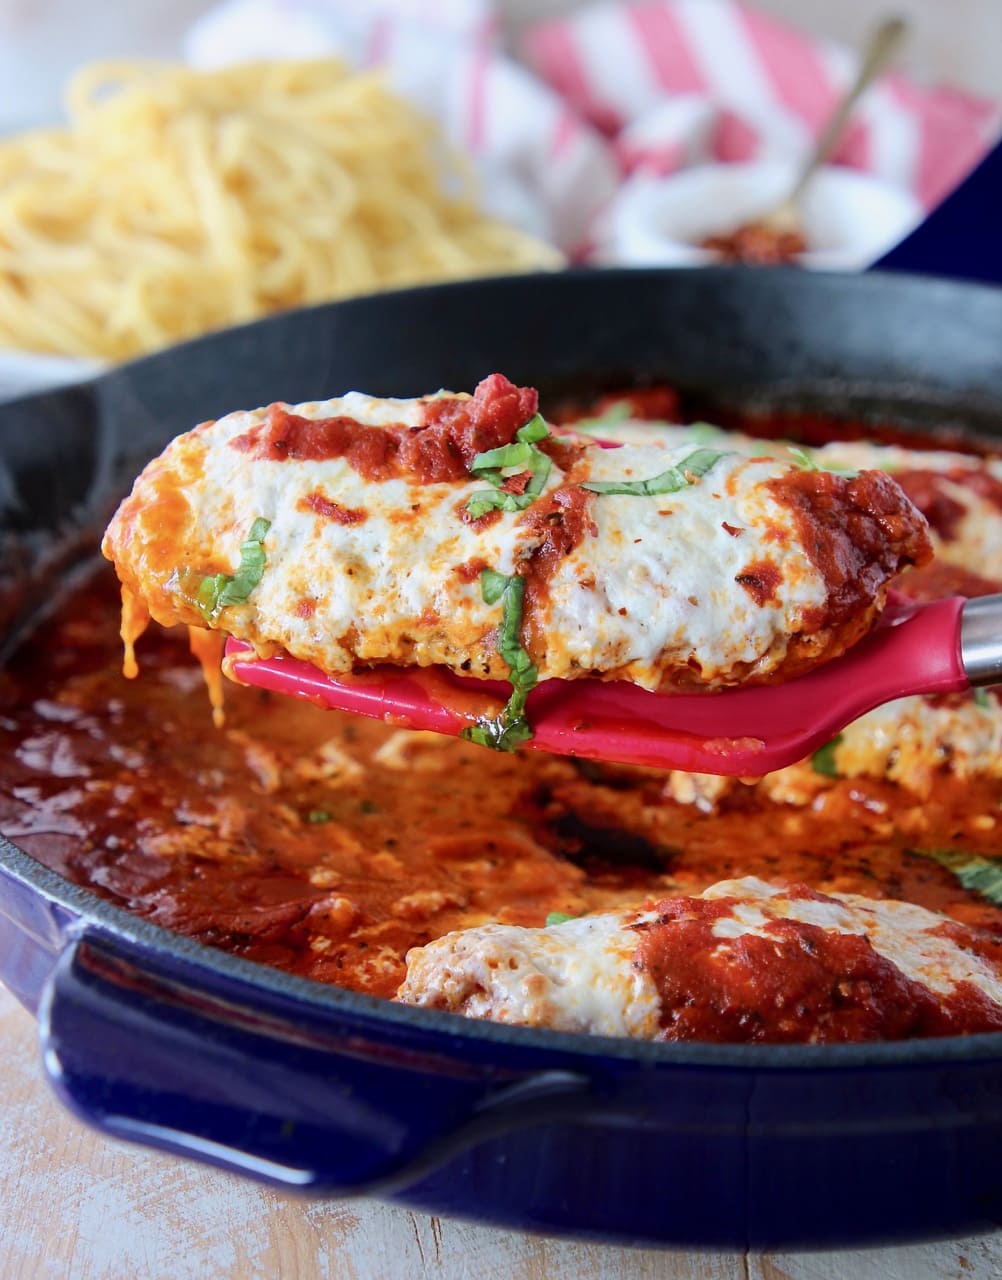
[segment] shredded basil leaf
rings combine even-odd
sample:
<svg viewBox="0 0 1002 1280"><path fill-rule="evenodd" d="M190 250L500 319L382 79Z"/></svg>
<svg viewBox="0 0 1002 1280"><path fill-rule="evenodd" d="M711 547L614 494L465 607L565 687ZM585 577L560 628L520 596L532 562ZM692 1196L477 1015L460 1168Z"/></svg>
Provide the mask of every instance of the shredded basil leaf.
<svg viewBox="0 0 1002 1280"><path fill-rule="evenodd" d="M316 808L309 811L307 818L308 822L312 824L324 824L331 821L331 814L325 809Z"/></svg>
<svg viewBox="0 0 1002 1280"><path fill-rule="evenodd" d="M911 853L934 860L952 872L964 888L976 892L998 906L1002 906L1002 860L993 860L948 849L940 850L912 849Z"/></svg>
<svg viewBox="0 0 1002 1280"><path fill-rule="evenodd" d="M798 446L788 445L788 451L793 458L802 469L809 472L815 472L821 469L812 456L804 449Z"/></svg>
<svg viewBox="0 0 1002 1280"><path fill-rule="evenodd" d="M515 441L495 449L479 453L474 458L470 466L471 474L485 476L494 471L509 467L520 468L532 465L533 459L539 457L548 458L533 446L549 436L549 428L542 416L537 413L517 431Z"/></svg>
<svg viewBox="0 0 1002 1280"><path fill-rule="evenodd" d="M509 493L499 489L493 490L477 490L466 503L466 510L473 519L478 519L489 511L497 509L512 512L526 510L531 503L534 495L528 495L528 491L521 495Z"/></svg>
<svg viewBox="0 0 1002 1280"><path fill-rule="evenodd" d="M259 516L253 522L246 538L240 548L240 563L235 574L229 575L221 573L204 577L196 591L195 602L206 621L214 621L222 609L231 605L245 603L263 576L266 560L263 542L271 525L271 521Z"/></svg>
<svg viewBox="0 0 1002 1280"><path fill-rule="evenodd" d="M507 467L516 467L525 468L529 463L535 451L531 443L518 441L476 455L470 467L471 474L480 475Z"/></svg>
<svg viewBox="0 0 1002 1280"><path fill-rule="evenodd" d="M811 765L814 771L820 775L831 778L839 777L835 756L838 747L843 739L843 734L838 734L811 755Z"/></svg>
<svg viewBox="0 0 1002 1280"><path fill-rule="evenodd" d="M565 923L571 920L579 918L571 914L557 911L549 912L545 921L546 927Z"/></svg>
<svg viewBox="0 0 1002 1280"><path fill-rule="evenodd" d="M705 421L697 421L686 425L686 431L694 441L708 440L718 438L727 434L723 428Z"/></svg>
<svg viewBox="0 0 1002 1280"><path fill-rule="evenodd" d="M685 476L692 475L699 477L705 476L718 461L726 455L726 451L717 451L705 449L700 449L689 455L679 464L679 468Z"/></svg>
<svg viewBox="0 0 1002 1280"><path fill-rule="evenodd" d="M822 471L853 477L859 474L857 470L847 465L841 465L831 462L826 462L823 466L806 450L798 446L788 444L787 449L794 459L803 470L810 472L817 472Z"/></svg>
<svg viewBox="0 0 1002 1280"><path fill-rule="evenodd" d="M517 440L530 444L537 443L550 435L549 427L542 415L537 412L533 417L516 432Z"/></svg>
<svg viewBox="0 0 1002 1280"><path fill-rule="evenodd" d="M547 454L537 453L536 458L532 466L532 475L526 487L524 496L538 496L544 486L552 468L552 460Z"/></svg>
<svg viewBox="0 0 1002 1280"><path fill-rule="evenodd" d="M655 476L641 481L595 481L583 482L581 487L589 491L601 494L622 494L638 496L653 496L681 491L692 483L691 476L703 477L726 453L717 451L701 449L689 455L678 464Z"/></svg>
<svg viewBox="0 0 1002 1280"><path fill-rule="evenodd" d="M510 581L509 577L499 572L486 567L481 573L480 580L482 598L486 604L492 605L498 602L504 594Z"/></svg>
<svg viewBox="0 0 1002 1280"><path fill-rule="evenodd" d="M552 467L552 459L534 446L550 435L549 428L541 415L537 413L516 432L516 440L510 444L477 454L470 466L471 474L493 486L493 489L479 490L467 501L466 510L475 520L494 509L512 512L526 510L544 488ZM513 468L512 475L527 469L532 473L522 493L506 492L503 487L506 478L503 472Z"/></svg>
<svg viewBox="0 0 1002 1280"><path fill-rule="evenodd" d="M498 636L498 652L508 666L512 695L497 718L485 718L463 730L460 736L466 740L495 750L510 751L533 737L533 731L525 715L528 695L538 681L538 670L521 643L521 630L525 581L520 575L506 576L489 568L481 573L481 591L484 602L490 605L502 602L502 621Z"/></svg>
<svg viewBox="0 0 1002 1280"><path fill-rule="evenodd" d="M989 695L987 689L980 687L974 689L973 694L975 703L980 709L989 710L992 708L992 700Z"/></svg>

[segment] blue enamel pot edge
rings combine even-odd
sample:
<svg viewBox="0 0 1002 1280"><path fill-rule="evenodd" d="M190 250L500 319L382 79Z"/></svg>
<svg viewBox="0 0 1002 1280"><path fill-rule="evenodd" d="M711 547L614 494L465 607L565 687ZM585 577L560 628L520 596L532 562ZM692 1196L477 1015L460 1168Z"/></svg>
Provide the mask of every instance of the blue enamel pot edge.
<svg viewBox="0 0 1002 1280"><path fill-rule="evenodd" d="M926 1237L994 1229L1002 1200L992 1172L1002 1085L1002 1037L833 1049L641 1045L473 1024L332 991L233 959L135 919L72 886L7 844L0 852L6 875L0 953L2 976L30 1006L38 1005L46 1066L65 1101L102 1129L317 1194L373 1192L425 1207L536 1230L701 1247L792 1247ZM82 392L88 414L123 398L135 423L152 402L146 385L169 360L164 356ZM773 301L798 293L839 306L846 284L737 276L738 287ZM699 282L673 273L635 273L630 283L710 296L718 279L727 299L729 273L702 273ZM559 293L621 289L623 273L548 284ZM433 298L440 315L463 290L448 288L381 300L392 309ZM962 294L983 333L1002 313L982 291ZM487 282L475 297L532 297L532 282ZM250 331L207 341L209 349L253 339ZM379 311L376 299L342 310L352 318ZM916 288L903 278L896 292L913 308ZM306 319L311 334L324 317L323 309ZM789 319L791 342L803 316Z"/></svg>

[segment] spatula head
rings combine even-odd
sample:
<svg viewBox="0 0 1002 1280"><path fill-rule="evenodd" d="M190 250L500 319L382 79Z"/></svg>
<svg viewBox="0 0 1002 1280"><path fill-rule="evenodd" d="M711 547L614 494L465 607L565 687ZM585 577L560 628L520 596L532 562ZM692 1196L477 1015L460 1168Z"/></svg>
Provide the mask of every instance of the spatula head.
<svg viewBox="0 0 1002 1280"><path fill-rule="evenodd" d="M894 595L877 627L845 656L786 684L754 686L720 693L682 694L652 693L628 683L592 679L544 681L529 694L527 715L535 734L524 748L628 764L753 778L803 759L868 709L908 694L955 692L968 686L960 656L960 617L964 601L959 598L918 605ZM307 699L320 706L377 718L397 726L457 735L466 727L498 716L511 689L504 683L460 678L441 668L407 669L386 666L334 679L310 665L286 656L257 661L247 647L231 639L227 646L227 671L239 682Z"/></svg>

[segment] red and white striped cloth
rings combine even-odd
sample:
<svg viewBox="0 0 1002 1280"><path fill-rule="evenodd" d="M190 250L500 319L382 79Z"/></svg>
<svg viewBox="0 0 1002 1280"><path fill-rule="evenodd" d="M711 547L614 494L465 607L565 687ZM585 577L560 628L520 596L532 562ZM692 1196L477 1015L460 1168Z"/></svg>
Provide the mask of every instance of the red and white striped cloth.
<svg viewBox="0 0 1002 1280"><path fill-rule="evenodd" d="M524 32L517 61L502 51L496 12L489 0L227 0L196 23L187 42L188 56L200 66L254 57L339 55L360 66L385 65L394 87L441 121L450 137L477 160L490 209L571 252L587 240L596 220L630 174L665 174L696 162L764 158L795 160L805 151L855 70L857 54L843 46L817 40L737 0L644 0L589 5L562 19L537 23ZM907 187L929 208L951 189L975 163L1002 127L1001 104L956 91L923 88L892 74L867 91L834 159Z"/></svg>
<svg viewBox="0 0 1002 1280"><path fill-rule="evenodd" d="M578 112L614 141L624 169L669 172L697 160L739 161L765 157L790 159L808 148L856 71L856 55L846 47L810 37L752 7L729 0L650 0L641 3L597 3L564 20L539 24L528 32L523 51L526 62ZM912 190L927 207L937 203L975 163L1002 125L1000 104L948 89L921 89L900 75L887 75L865 95L832 161L872 172Z"/></svg>

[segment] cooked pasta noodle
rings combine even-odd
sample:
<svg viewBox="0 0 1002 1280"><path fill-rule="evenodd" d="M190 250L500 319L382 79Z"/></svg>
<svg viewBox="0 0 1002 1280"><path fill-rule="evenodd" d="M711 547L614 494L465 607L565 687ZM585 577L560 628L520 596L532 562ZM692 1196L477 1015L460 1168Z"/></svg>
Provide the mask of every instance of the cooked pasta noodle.
<svg viewBox="0 0 1002 1280"><path fill-rule="evenodd" d="M0 347L119 360L216 328L294 306L424 281L557 266L562 260L553 249L479 214L469 171L431 122L386 90L378 73L355 73L336 61L251 63L209 73L158 63L107 63L85 69L69 84L68 127L30 133L0 143Z"/></svg>

